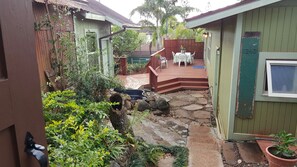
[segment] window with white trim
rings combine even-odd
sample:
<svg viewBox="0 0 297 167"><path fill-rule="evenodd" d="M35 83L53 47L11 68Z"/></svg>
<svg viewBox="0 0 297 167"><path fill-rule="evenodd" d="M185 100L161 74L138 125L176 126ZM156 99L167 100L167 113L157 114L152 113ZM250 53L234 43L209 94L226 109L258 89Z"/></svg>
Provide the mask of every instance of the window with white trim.
<svg viewBox="0 0 297 167"><path fill-rule="evenodd" d="M296 79L296 70L295 73L294 80L289 80L285 81L285 79L281 79L277 77L281 74L282 77L288 77L286 79L293 78L293 72L289 72L296 68L297 56L297 52L259 52L258 70L257 75L256 82L255 101L259 101L282 102L293 102L295 103L297 99L296 92L294 93L292 85L297 86ZM284 80L283 84L284 85L280 87L281 83L276 83L280 80ZM275 61L279 61L282 63L275 63ZM268 79L268 75L270 75L270 82ZM269 82L272 84L268 87ZM274 88L273 85L278 85ZM271 93L268 95L270 89ZM269 65L266 64L270 61ZM291 63L285 63L289 61ZM292 64L295 64L292 68ZM278 94L272 94L276 92Z"/></svg>
<svg viewBox="0 0 297 167"><path fill-rule="evenodd" d="M267 60L266 63L267 84L268 92L268 96L275 97L280 97L297 98L297 61L293 61L275 60Z"/></svg>
<svg viewBox="0 0 297 167"><path fill-rule="evenodd" d="M94 31L89 30L87 31L86 32L86 48L88 63L89 67L95 67L99 65L98 58L98 45L97 38L98 36L96 32Z"/></svg>

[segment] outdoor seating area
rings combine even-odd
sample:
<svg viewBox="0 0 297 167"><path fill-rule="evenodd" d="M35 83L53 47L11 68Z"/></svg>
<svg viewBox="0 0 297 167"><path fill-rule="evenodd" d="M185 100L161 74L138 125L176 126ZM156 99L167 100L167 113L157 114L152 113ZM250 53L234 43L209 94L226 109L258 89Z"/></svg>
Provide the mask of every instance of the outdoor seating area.
<svg viewBox="0 0 297 167"><path fill-rule="evenodd" d="M183 63L184 63L184 64L186 67L189 62L189 64L193 64L194 62L195 51L192 55L191 52L178 52L176 53L172 52L173 56L173 61L174 65L175 63L179 63L178 64L180 68L180 64Z"/></svg>
<svg viewBox="0 0 297 167"><path fill-rule="evenodd" d="M175 65L173 60L166 60L168 61L167 65L168 64L167 68L161 70L157 70L158 74L158 82L166 81L171 79L178 78L192 78L196 79L201 78L207 78L207 73L205 69L203 68L196 68L196 66L199 66L204 67L204 63L202 59L194 59L193 63L191 66L179 67L176 63ZM124 75L118 75L119 79L123 82L126 88L138 89L140 87L144 85L148 85L149 83L149 73L144 73L144 74Z"/></svg>

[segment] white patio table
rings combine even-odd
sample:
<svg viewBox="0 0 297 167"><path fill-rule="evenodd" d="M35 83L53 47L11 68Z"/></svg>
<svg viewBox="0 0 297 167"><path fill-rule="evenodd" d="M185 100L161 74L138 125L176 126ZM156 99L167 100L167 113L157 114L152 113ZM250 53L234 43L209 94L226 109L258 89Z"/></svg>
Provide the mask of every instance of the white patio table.
<svg viewBox="0 0 297 167"><path fill-rule="evenodd" d="M180 63L183 62L184 62L185 66L187 66L187 63L192 63L192 56L190 52L184 52L186 53L178 52L177 52L174 57L173 60L174 63L179 63L179 65L180 67Z"/></svg>

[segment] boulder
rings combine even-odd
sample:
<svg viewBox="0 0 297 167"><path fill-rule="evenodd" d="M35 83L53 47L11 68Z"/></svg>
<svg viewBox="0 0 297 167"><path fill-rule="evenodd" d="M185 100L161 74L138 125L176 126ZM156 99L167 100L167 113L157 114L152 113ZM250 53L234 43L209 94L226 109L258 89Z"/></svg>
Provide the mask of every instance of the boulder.
<svg viewBox="0 0 297 167"><path fill-rule="evenodd" d="M138 102L138 105L137 110L140 111L151 110L150 104L144 100L142 100Z"/></svg>
<svg viewBox="0 0 297 167"><path fill-rule="evenodd" d="M159 98L156 100L157 108L160 110L164 112L164 114L168 114L169 112L170 106L168 102L167 103L166 99L159 97L161 98Z"/></svg>
<svg viewBox="0 0 297 167"><path fill-rule="evenodd" d="M158 108L156 101L149 101L149 104L153 112L154 111Z"/></svg>

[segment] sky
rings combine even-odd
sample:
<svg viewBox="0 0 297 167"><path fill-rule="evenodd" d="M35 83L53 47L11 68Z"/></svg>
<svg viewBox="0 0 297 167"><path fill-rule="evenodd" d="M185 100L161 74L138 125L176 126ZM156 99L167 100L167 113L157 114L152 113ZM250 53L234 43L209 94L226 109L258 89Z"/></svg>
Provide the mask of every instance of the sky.
<svg viewBox="0 0 297 167"><path fill-rule="evenodd" d="M122 15L132 20L133 22L138 23L139 19L140 21L140 16L138 15L134 15L134 16L130 18L130 12L135 8L143 4L144 0L99 0L101 3L112 9ZM237 2L240 0L188 0L189 4L189 6L194 7L199 9L200 11L205 12L208 10L206 9L214 10ZM196 12L192 12L189 17L194 16L199 14L201 13Z"/></svg>

